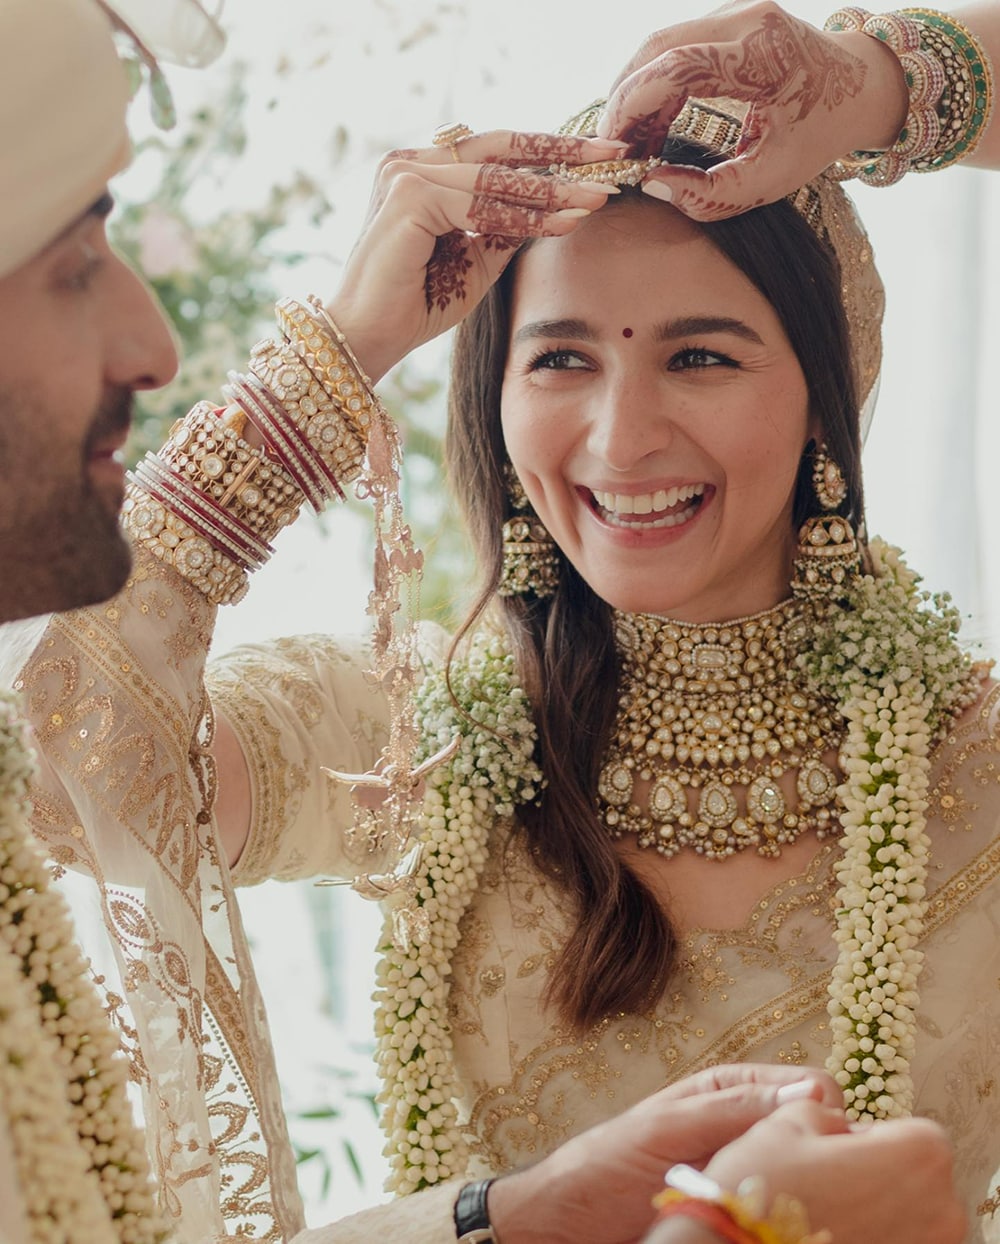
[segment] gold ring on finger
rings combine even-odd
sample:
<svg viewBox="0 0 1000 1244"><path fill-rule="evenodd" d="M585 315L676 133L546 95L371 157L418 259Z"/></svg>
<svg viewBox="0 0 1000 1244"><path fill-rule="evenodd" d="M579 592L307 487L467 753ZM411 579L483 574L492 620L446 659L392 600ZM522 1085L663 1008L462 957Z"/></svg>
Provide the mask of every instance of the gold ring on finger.
<svg viewBox="0 0 1000 1244"><path fill-rule="evenodd" d="M473 135L473 130L463 123L451 123L438 127L435 131L432 138L432 144L436 147L448 147L451 151L454 162L462 162L458 150L458 143Z"/></svg>

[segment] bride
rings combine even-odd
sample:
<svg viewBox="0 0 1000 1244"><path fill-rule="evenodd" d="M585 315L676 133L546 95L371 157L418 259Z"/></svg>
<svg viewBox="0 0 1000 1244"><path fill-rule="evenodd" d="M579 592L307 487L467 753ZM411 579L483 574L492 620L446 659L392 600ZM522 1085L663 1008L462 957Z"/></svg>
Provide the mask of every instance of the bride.
<svg viewBox="0 0 1000 1244"><path fill-rule="evenodd" d="M835 178L816 169L752 212L702 223L634 187L683 177L696 217L721 215L712 186L744 143L762 143L762 101L749 114L692 102L651 140L659 109L624 127L631 146L581 165L580 140L448 131L434 147L385 160L364 235L331 303L279 303L280 340L260 345L217 407L201 403L137 470L126 507L138 568L116 604L53 623L22 676L45 752L50 797L39 802L39 830L62 865L87 866L101 887L146 1068L164 1116L191 1117L176 1059L204 1035L218 1052L194 1059L209 1107L226 1113L233 1165L253 1166L257 1109L273 1129L276 1103L224 1067L267 1068L267 1047L226 867L214 860L213 824L237 885L273 876L340 875L387 903L377 994L378 1056L393 1189L406 1193L457 1175L507 1172L679 1077L726 1060L828 1065L855 1119L930 1113L950 1130L967 1212L988 1222L996 1164L997 980L996 689L959 649L948 603L925 599L895 549L864 534L859 425L878 371L881 289L866 240ZM475 614L452 645L425 631L414 649L397 607L401 579L419 565L393 494L395 444L369 386L409 349L459 321L449 425L451 471L483 568ZM340 495L361 473L375 501L378 527L373 653L312 636L236 652L201 677L215 606L233 601L300 504ZM981 88L954 55L962 28L948 18L894 17L891 36L952 93ZM871 73L870 106L906 95L896 59L859 24L848 36L801 36ZM857 147L888 147L881 111ZM884 177L889 158L870 154L857 164ZM959 138L945 127L914 161Z"/></svg>

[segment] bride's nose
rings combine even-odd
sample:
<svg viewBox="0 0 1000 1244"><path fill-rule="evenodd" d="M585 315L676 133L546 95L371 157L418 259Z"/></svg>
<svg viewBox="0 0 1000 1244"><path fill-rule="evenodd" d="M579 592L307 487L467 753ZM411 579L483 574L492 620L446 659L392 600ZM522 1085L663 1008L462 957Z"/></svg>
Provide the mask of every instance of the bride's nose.
<svg viewBox="0 0 1000 1244"><path fill-rule="evenodd" d="M587 438L588 450L611 470L627 473L651 454L669 448L676 432L667 396L654 378L634 369L607 382L594 397Z"/></svg>

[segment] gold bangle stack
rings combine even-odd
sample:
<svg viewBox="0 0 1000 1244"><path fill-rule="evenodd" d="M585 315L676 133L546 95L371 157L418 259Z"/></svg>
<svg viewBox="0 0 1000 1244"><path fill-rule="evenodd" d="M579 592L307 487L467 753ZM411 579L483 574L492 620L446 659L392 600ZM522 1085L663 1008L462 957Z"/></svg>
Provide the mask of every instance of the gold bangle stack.
<svg viewBox="0 0 1000 1244"><path fill-rule="evenodd" d="M369 381L343 337L317 300L314 307L284 299L276 309L283 340L258 342L251 352L249 375L232 374L223 391L229 404L223 409L202 401L173 427L159 453L146 455L130 478L123 515L125 527L157 557L172 565L214 604L235 603L247 592L247 576L271 556L271 540L294 519L305 499L318 510L330 499L344 496L344 488L363 469L368 433L377 404ZM254 448L240 434L248 420L259 430L266 447Z"/></svg>
<svg viewBox="0 0 1000 1244"><path fill-rule="evenodd" d="M157 456L216 501L221 508L265 542L270 542L280 530L295 520L302 501L302 492L279 463L269 459L263 450L253 448L219 417L218 411L208 403L200 403L173 426L167 440Z"/></svg>
<svg viewBox="0 0 1000 1244"><path fill-rule="evenodd" d="M237 561L218 549L170 509L150 496L141 485L131 484L128 490L123 510L124 523L134 539L167 564L172 566L214 605L237 603L246 595L248 584L246 569Z"/></svg>
<svg viewBox="0 0 1000 1244"><path fill-rule="evenodd" d="M360 436L366 438L377 401L373 394L371 380L362 370L348 343L318 298L310 297L308 306L289 299L280 300L276 308L278 322L289 341Z"/></svg>
<svg viewBox="0 0 1000 1244"><path fill-rule="evenodd" d="M333 482L341 489L358 475L364 459L366 440L355 420L345 417L344 406L316 376L310 363L315 363L314 355L298 352L303 342L293 339L278 343L271 341L259 342L251 352L250 369L279 403L295 427L304 437Z"/></svg>

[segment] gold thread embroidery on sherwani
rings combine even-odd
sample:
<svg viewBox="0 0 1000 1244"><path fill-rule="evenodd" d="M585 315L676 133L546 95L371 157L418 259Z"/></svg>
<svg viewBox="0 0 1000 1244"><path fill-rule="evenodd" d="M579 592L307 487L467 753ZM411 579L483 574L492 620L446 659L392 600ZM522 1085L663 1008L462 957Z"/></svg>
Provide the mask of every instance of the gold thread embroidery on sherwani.
<svg viewBox="0 0 1000 1244"><path fill-rule="evenodd" d="M54 619L23 676L23 686L47 759L34 828L48 843L59 872L78 871L93 876L118 953L124 992L139 1001L146 1028L140 1033L113 982L98 976L110 1012L134 1061L134 1077L146 1086L147 1128L166 1212L187 1221L186 1187L207 1180L215 1184L223 1218L232 1232L250 1239L277 1241L301 1228L301 1212L272 1067L268 1066L268 1093L261 1094L256 1060L270 1058L254 1007L257 996L239 950L239 919L224 887L212 828L204 815L208 776L191 767L203 757L198 739L204 712L199 665L208 640L207 606L191 589L140 555L125 591L108 605ZM129 620L141 642L139 615L154 620L159 648L156 663L134 651L119 627ZM224 966L205 942L202 921L214 922L235 957ZM153 895L168 928L186 929L192 939L183 946L165 935L148 902L153 881ZM203 1093L210 1131L201 1134L189 1099ZM193 986L195 971L186 946L202 961L205 996ZM209 1202L199 1193L194 1203L213 1213ZM181 700L174 699L166 687L177 687Z"/></svg>

